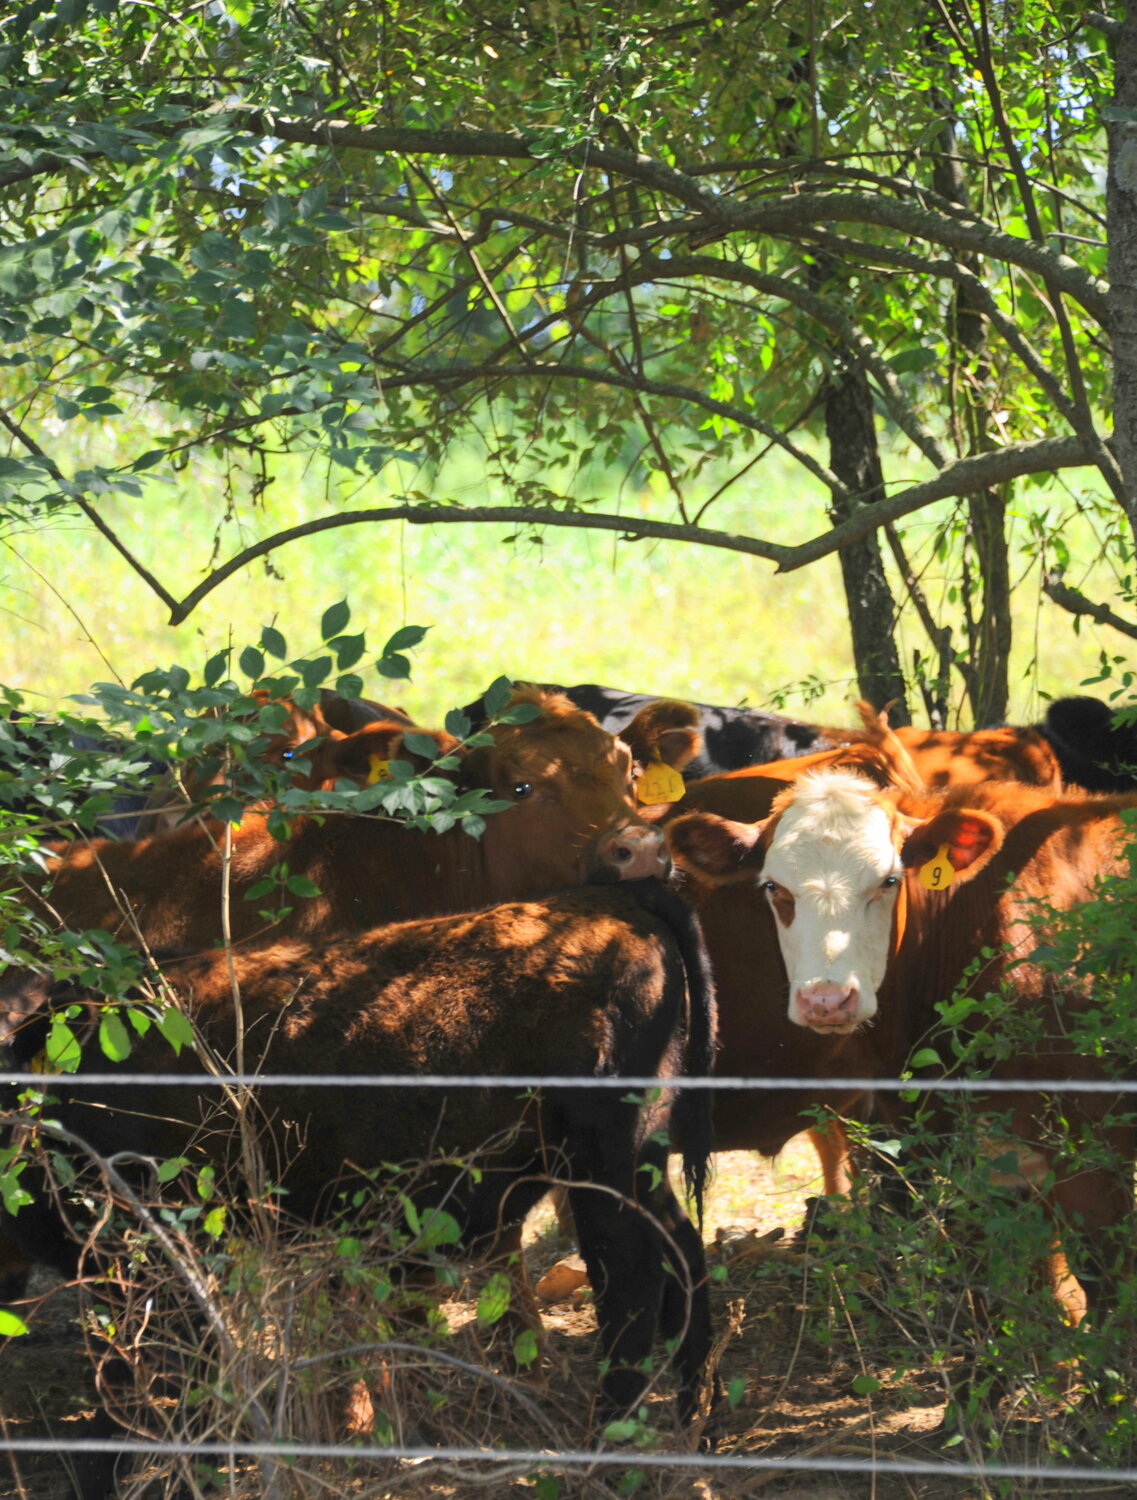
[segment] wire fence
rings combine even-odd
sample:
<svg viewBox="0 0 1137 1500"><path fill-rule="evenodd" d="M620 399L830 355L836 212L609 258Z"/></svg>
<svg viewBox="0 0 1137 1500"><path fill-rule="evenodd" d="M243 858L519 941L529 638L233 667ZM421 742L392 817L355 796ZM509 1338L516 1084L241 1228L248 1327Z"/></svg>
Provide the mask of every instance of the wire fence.
<svg viewBox="0 0 1137 1500"><path fill-rule="evenodd" d="M729 1473L755 1477L785 1474L913 1478L983 1482L1020 1481L1049 1485L1137 1485L1137 1468L1065 1463L1017 1463L789 1455L772 1457L734 1452L698 1453L530 1447L427 1446L413 1443L197 1442L13 1436L0 1433L0 1451L14 1456L49 1453L73 1457L100 1454L201 1458L279 1460L283 1465L301 1459L393 1463L408 1469L421 1465L492 1467L495 1471L587 1473L663 1470L706 1476ZM79 1089L121 1084L186 1088L519 1089L657 1090L682 1087L724 1092L776 1090L816 1093L820 1091L1005 1095L1078 1093L1113 1095L1137 1091L1137 1080L827 1077L643 1075L583 1077L578 1074L405 1074L133 1073L114 1070L57 1075L12 1070L0 1072L0 1084L49 1093L54 1082Z"/></svg>

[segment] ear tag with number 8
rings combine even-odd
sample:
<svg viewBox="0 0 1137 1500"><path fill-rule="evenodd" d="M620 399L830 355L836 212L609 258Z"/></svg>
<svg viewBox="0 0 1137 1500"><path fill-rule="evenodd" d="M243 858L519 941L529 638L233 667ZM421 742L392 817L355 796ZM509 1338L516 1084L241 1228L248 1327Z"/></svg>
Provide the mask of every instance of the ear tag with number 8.
<svg viewBox="0 0 1137 1500"><path fill-rule="evenodd" d="M685 786L682 776L672 767L664 763L656 750L636 785L637 800L644 805L678 802L684 796Z"/></svg>
<svg viewBox="0 0 1137 1500"><path fill-rule="evenodd" d="M923 865L918 872L920 883L929 890L944 890L954 881L956 872L948 858L948 845L942 844L934 858Z"/></svg>
<svg viewBox="0 0 1137 1500"><path fill-rule="evenodd" d="M389 768L390 762L375 754L371 754L368 761L369 769L365 784L369 786L392 778Z"/></svg>

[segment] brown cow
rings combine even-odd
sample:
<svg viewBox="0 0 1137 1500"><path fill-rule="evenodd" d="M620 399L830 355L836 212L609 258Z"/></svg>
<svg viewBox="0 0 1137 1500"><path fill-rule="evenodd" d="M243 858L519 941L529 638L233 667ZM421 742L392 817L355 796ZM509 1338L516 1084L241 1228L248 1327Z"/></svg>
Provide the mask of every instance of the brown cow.
<svg viewBox="0 0 1137 1500"><path fill-rule="evenodd" d="M525 724L493 726L492 745L461 751L461 784L488 789L510 807L489 817L480 841L455 828L438 836L372 817L297 817L284 844L271 837L263 812L251 811L233 832L229 932L236 941L273 933L340 934L381 922L455 911L545 892L591 879L634 879L662 872L662 836L646 824L632 801L632 761L627 749L563 697L523 689L513 699L541 707L541 716ZM43 916L75 930L99 927L153 948L208 949L222 936L223 846L220 826L194 823L129 844L102 840L71 846L49 863L49 880L32 888L32 899ZM360 785L373 775L376 762L418 759L403 748L407 725L379 721L348 735L329 729L318 742L297 784L329 787L342 778ZM674 705L646 708L636 733L678 766L698 747L695 731L678 735ZM318 898L290 898L292 909L273 923L262 914L271 903L244 897L281 865L320 888ZM20 1296L26 1269L0 1234L0 1299ZM452 752L458 742L441 730L430 732L441 753ZM304 716L291 719L291 737L304 737ZM322 715L312 715L312 728L326 728Z"/></svg>
<svg viewBox="0 0 1137 1500"><path fill-rule="evenodd" d="M349 932L380 922L460 910L549 891L593 879L643 878L663 870L662 835L646 824L631 800L631 756L626 748L563 698L534 691L514 695L541 708L541 715L527 724L492 727L492 745L460 750L460 785L485 788L509 807L490 816L478 841L456 827L442 834L424 833L378 817L296 817L289 840L280 843L269 834L264 811L251 810L232 833L230 931L237 940L265 931L264 900L248 901L244 895L280 865L320 887L320 897L295 902L273 931L305 934ZM215 828L192 826L130 844L96 840L49 860L49 878L34 895L41 909L73 929L100 928L144 939L152 947L209 947L221 934L223 844ZM367 782L377 762L416 758L403 748L407 726L373 723L350 735L330 734L311 754L308 778L316 786ZM692 730L684 748L676 748L668 720L666 749L680 757L698 743ZM433 731L440 753L454 750L453 737Z"/></svg>
<svg viewBox="0 0 1137 1500"><path fill-rule="evenodd" d="M917 763L927 785L936 786L1004 777L1059 789L1062 784L1074 784L1093 790L1125 790L1137 784L1137 733L1132 729L1114 729L1110 706L1092 698L1066 698L1051 704L1044 720L1036 726L961 732L901 728L896 732ZM862 738L860 729L794 720L762 710L694 704L704 747L684 767L684 779L693 781L793 757L808 755ZM559 689L611 731L627 737L634 717L655 700L647 695L588 684ZM474 703L466 711L477 714L480 704Z"/></svg>
<svg viewBox="0 0 1137 1500"><path fill-rule="evenodd" d="M696 922L678 896L651 880L366 931L338 943L290 941L164 965L211 1056L233 1065L237 1035L234 981L240 986L244 1069L263 1073L564 1075L580 1078L706 1074L714 1052L714 1001ZM469 1250L488 1249L517 1227L552 1179L566 1181L596 1296L603 1359L602 1417L620 1416L641 1402L655 1332L673 1341L682 1417L691 1418L711 1336L702 1241L675 1199L666 1172L668 1102L630 1103L624 1090L564 1087L532 1092L482 1085L441 1094L428 1088L265 1087L258 1094L264 1161L276 1164L288 1216L317 1223L335 1213L337 1195L368 1173L389 1180L392 1163L432 1161L408 1187L419 1207L444 1206ZM244 1160L236 1133L218 1131L216 1089L130 1084L77 1088L53 1078L51 1118L100 1156L189 1158L192 1172L207 1160L237 1172ZM50 1010L74 1004L87 1013L83 1067L105 1066L95 1039L102 998L33 981L9 996L6 1010L31 1014L7 1036L19 1065L27 1066L43 1042ZM73 1275L86 1228L68 1229L61 1198L45 1190L31 1166L20 1181L34 1196L16 1215L13 1231L27 1254ZM703 1090L678 1095L687 1176L700 1210L710 1144L709 1100ZM155 1027L135 1045L124 1071L201 1074L206 1068L188 1047L176 1060ZM82 1500L102 1500L111 1476L98 1464L81 1477Z"/></svg>
<svg viewBox="0 0 1137 1500"><path fill-rule="evenodd" d="M862 1096L854 1091L835 1092L820 1086L832 1066L827 1045L804 1033L780 1010L756 1029L749 998L750 974L756 967L785 979L780 950L767 906L751 883L718 885L689 880L683 890L701 917L720 984L721 1072L743 1076L817 1076L819 1088L811 1091L722 1092L715 1096L716 1150L753 1149L775 1156L821 1105L840 1115L853 1113ZM924 791L924 775L958 777L963 785L985 778L1050 782L1055 769L1033 742L1024 746L1023 731L985 731L970 735L931 735L929 748L921 731L891 729L864 703L859 708L864 728L845 746L727 773L689 784L682 802L667 811L673 818L696 810L751 824L768 816L776 798L810 770L841 767L861 772L881 787L897 787L915 795ZM846 1135L835 1119L823 1131L809 1130L822 1166L825 1193L846 1193L851 1183ZM872 1076L877 1068L871 1039L843 1045L845 1076Z"/></svg>
<svg viewBox="0 0 1137 1500"><path fill-rule="evenodd" d="M673 856L698 881L738 882L704 890L698 901L722 1001L723 1070L731 1071L743 1013L752 1029L745 1071L802 1073L828 1082L856 1076L897 1078L913 1047L936 1025L936 1006L957 991L980 997L1006 983L1018 1009L1038 1021L1040 1042L1030 1050L1015 1049L993 1069L994 1078L1106 1079L1109 1062L1077 1054L1068 1039L1071 1020L1088 1002L1078 984L1045 974L1026 960L1031 912L1042 902L1060 911L1091 898L1100 876L1122 872L1123 811L1137 806L1137 795L1055 794L1003 781L959 788L939 798L879 789L864 778L834 769L812 772L781 794L767 819L742 823L702 812L681 818L667 829ZM1012 1131L1022 1144L1023 1177L1038 1182L1038 1168L1055 1174L1045 1199L1059 1224L1079 1223L1085 1233L1074 1267L1092 1313L1112 1307L1119 1271L1106 1230L1125 1222L1133 1207L1134 1128L1110 1117L1121 1097L1080 1093L1073 1087L1062 1099L1071 1139L1091 1133L1120 1166L1084 1162L1073 1170L1042 1127L1048 1104L1040 1094L1013 1095ZM793 1131L792 1112L783 1102L760 1095L750 1101L771 1151ZM898 1119L896 1096L882 1094L877 1111ZM762 1056L767 1035L773 1051L768 1063Z"/></svg>

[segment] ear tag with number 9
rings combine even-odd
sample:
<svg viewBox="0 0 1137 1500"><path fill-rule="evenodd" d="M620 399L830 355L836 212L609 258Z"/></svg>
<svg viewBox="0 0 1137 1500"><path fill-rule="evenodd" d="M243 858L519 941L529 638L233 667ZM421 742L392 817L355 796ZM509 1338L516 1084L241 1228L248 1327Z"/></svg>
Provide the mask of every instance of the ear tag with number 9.
<svg viewBox="0 0 1137 1500"><path fill-rule="evenodd" d="M681 775L672 767L663 762L657 749L636 785L637 800L643 805L652 805L677 802L683 798L685 791L685 784Z"/></svg>
<svg viewBox="0 0 1137 1500"><path fill-rule="evenodd" d="M929 890L944 890L954 881L956 872L948 858L948 845L942 844L934 858L923 865L918 872L920 883Z"/></svg>
<svg viewBox="0 0 1137 1500"><path fill-rule="evenodd" d="M390 762L375 754L371 754L368 761L369 767L366 784L370 786L382 781L392 779L389 768Z"/></svg>

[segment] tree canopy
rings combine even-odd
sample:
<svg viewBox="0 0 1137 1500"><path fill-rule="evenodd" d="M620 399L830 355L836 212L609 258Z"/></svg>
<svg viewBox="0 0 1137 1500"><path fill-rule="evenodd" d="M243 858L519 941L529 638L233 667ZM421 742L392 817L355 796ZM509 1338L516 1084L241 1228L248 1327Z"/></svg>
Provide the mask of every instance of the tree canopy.
<svg viewBox="0 0 1137 1500"><path fill-rule="evenodd" d="M80 508L181 620L233 570L314 529L399 518L432 524L498 519L673 538L757 555L789 570L841 550L861 688L880 703L906 690L890 635L896 609L911 602L928 632L932 704L958 668L978 721L1005 710L1011 590L1006 509L1034 477L1091 469L1105 531L1124 568L1137 526L1137 340L1109 341L1136 317L1137 20L1059 0L655 0L536 0L514 5L418 0L244 0L160 11L110 0L33 0L0 27L0 319L5 343L0 476L9 513ZM109 491L139 497L200 448L226 455L242 499L254 501L278 452L316 452L373 483L366 507L329 509L288 532L262 535L178 599L163 579L161 559L132 554L99 509ZM393 459L430 460L475 437L514 498L508 507L476 507L392 480ZM828 508L832 526L796 545L764 527L761 465L772 449L789 454ZM948 499L937 545L959 580L943 613L927 600L904 540L904 519ZM78 468L68 460L70 428L88 420L123 429L115 462ZM654 514L629 513L597 479L598 467L661 476ZM1053 600L1135 630L1063 584L1063 536L1038 528ZM722 497L747 495L745 531L717 524ZM712 469L727 474L708 497L698 481ZM1108 412L1117 382L1116 442Z"/></svg>

